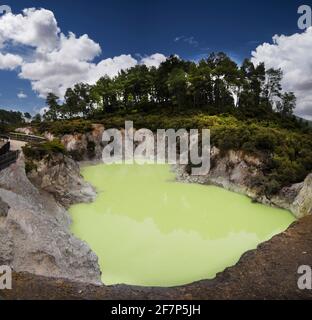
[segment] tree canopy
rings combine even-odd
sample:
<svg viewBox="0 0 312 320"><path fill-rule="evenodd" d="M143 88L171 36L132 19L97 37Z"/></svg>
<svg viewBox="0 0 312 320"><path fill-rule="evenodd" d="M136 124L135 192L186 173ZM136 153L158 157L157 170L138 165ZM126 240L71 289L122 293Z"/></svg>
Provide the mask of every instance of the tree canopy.
<svg viewBox="0 0 312 320"><path fill-rule="evenodd" d="M189 110L209 111L210 113L219 114L229 112L235 112L247 117L262 117L274 112L279 113L282 117L292 116L296 103L296 98L292 92L283 92L281 84L283 74L281 70L270 69L266 70L264 64L255 65L249 60L245 60L240 67L224 53L212 54L198 63L183 60L176 56L172 55L157 68L149 68L144 65L138 65L125 71L121 71L116 77L110 78L104 74L94 86L82 83L77 84L72 88L67 89L63 103L59 104L59 98L52 93L48 94L46 102L49 109L44 118L49 120L77 118L82 117L89 118L95 115L104 115L108 113L146 111L157 108L166 108L170 110L179 112Z"/></svg>

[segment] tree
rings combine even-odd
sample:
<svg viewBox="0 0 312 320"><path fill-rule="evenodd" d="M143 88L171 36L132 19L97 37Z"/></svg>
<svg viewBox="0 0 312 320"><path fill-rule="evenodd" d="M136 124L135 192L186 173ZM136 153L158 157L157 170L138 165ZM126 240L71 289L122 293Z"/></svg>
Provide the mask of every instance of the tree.
<svg viewBox="0 0 312 320"><path fill-rule="evenodd" d="M193 104L193 108L200 108L214 104L213 103L213 88L212 71L205 60L203 60L197 65L192 63L188 77L188 80L190 84L189 90L192 97Z"/></svg>
<svg viewBox="0 0 312 320"><path fill-rule="evenodd" d="M67 117L72 118L76 115L79 114L79 106L78 108L79 99L78 97L72 88L68 88L66 91L64 98L64 104L62 107L62 117L65 118Z"/></svg>
<svg viewBox="0 0 312 320"><path fill-rule="evenodd" d="M95 86L93 87L92 92L95 102L96 100L99 105L101 105L103 111L112 112L113 112L113 110L117 108L118 103L117 102L117 88L113 79L109 78L108 76L104 76L98 80Z"/></svg>
<svg viewBox="0 0 312 320"><path fill-rule="evenodd" d="M281 82L283 77L283 73L281 69L274 69L272 68L266 71L266 80L264 88L264 96L268 109L273 110L271 109L275 106L276 100L276 99L281 97L281 93L282 89Z"/></svg>
<svg viewBox="0 0 312 320"><path fill-rule="evenodd" d="M265 67L263 63L262 63L255 67L253 63L249 60L245 59L243 63L240 71L241 75L239 83L240 85L238 96L238 100L237 105L240 110L247 116L254 117L259 115L265 111L262 108L262 97L264 94L263 90L266 77L265 74Z"/></svg>
<svg viewBox="0 0 312 320"><path fill-rule="evenodd" d="M58 119L59 114L60 110L60 106L58 103L59 97L52 93L50 93L47 95L46 102L47 107L48 105L49 110L45 113L44 118L49 121L54 121Z"/></svg>
<svg viewBox="0 0 312 320"><path fill-rule="evenodd" d="M285 93L281 95L281 101L278 101L276 105L277 110L283 117L292 116L294 111L296 107L296 97L294 93L292 92L285 92Z"/></svg>
<svg viewBox="0 0 312 320"><path fill-rule="evenodd" d="M7 125L14 125L24 123L24 120L23 115L21 112L2 110L0 110L0 124Z"/></svg>
<svg viewBox="0 0 312 320"><path fill-rule="evenodd" d="M270 69L266 71L264 63L254 65L250 60L246 59L240 68L232 59L223 52L209 54L208 58L202 60L198 63L183 60L176 55L172 55L162 62L158 68L139 65L129 69L120 71L118 75L112 78L105 75L98 80L94 86L84 83L79 83L67 90L64 97L64 103L59 105L57 96L51 93L47 97L48 112L44 115L47 120L65 119L69 118L99 116L108 113L121 111L134 113L138 110L148 110L153 106L160 108L171 107L172 111L185 109L202 110L208 110L212 113L218 114L223 113L232 113L244 117L269 119L276 110L284 116L292 115L296 102L293 93L282 94L282 88L281 83L283 75L281 70Z"/></svg>
<svg viewBox="0 0 312 320"><path fill-rule="evenodd" d="M42 121L41 116L38 112L38 114L36 114L33 118L32 122L37 123L41 123L41 119Z"/></svg>
<svg viewBox="0 0 312 320"><path fill-rule="evenodd" d="M73 90L77 100L77 109L78 113L80 113L85 117L89 116L92 113L93 109L94 102L92 98L91 91L91 86L88 84L82 83L80 83L75 85Z"/></svg>
<svg viewBox="0 0 312 320"><path fill-rule="evenodd" d="M170 73L167 81L167 85L170 93L172 97L172 104L178 106L179 109L182 109L184 104L186 104L187 83L187 75L183 69L179 68L178 68L176 69L175 69Z"/></svg>
<svg viewBox="0 0 312 320"><path fill-rule="evenodd" d="M29 120L30 121L32 117L30 114L31 113L25 112L24 115L25 119Z"/></svg>

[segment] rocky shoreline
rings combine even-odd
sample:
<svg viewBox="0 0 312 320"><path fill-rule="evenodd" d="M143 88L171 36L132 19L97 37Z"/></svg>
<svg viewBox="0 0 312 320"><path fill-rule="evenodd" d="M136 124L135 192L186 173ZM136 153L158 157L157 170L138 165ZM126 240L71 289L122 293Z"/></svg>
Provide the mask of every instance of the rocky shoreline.
<svg viewBox="0 0 312 320"><path fill-rule="evenodd" d="M15 272L28 272L32 274L52 277L63 278L97 284L101 284L101 274L97 257L90 249L88 245L72 235L70 231L70 217L64 206L55 200L54 196L45 190L36 187L26 176L23 156L21 155L16 164L0 172L0 194L1 202L10 206L6 216L0 216L0 265L10 265ZM59 172L57 181L62 177ZM51 173L55 173L55 169L51 168ZM74 195L76 191L70 190Z"/></svg>
<svg viewBox="0 0 312 320"><path fill-rule="evenodd" d="M212 148L212 168L208 176L198 178L189 176L187 166L176 166L172 168L177 173L177 180L186 183L213 184L248 196L258 202L290 210L299 220L284 233L275 237L255 250L244 255L237 265L218 275L215 280L201 282L178 288L140 288L124 286L107 287L100 282L101 274L96 255L92 252L87 244L74 237L70 231L70 217L66 210L71 204L83 202L92 202L96 196L95 190L81 178L79 163L64 155L59 155L36 163L37 170L26 175L23 156L11 167L0 172L0 265L7 264L11 265L14 271L13 291L0 293L0 297L11 299L70 299L188 299L253 299L312 298L309 292L299 292L296 285L298 265L303 264L312 265L312 232L312 175L308 176L304 182L282 190L278 195L270 199L264 196L259 196L256 189L249 187L250 179L260 172L262 164L261 159L248 156L240 152L231 151L222 155L219 149ZM102 147L101 138L105 127L94 124L94 130L88 134L67 135L60 138L68 153L79 154L79 160L97 163L101 160ZM281 276L276 273L276 266L281 266ZM27 287L30 283L33 289L28 292ZM46 134L47 139L53 139L52 135ZM275 284L282 277L281 284Z"/></svg>

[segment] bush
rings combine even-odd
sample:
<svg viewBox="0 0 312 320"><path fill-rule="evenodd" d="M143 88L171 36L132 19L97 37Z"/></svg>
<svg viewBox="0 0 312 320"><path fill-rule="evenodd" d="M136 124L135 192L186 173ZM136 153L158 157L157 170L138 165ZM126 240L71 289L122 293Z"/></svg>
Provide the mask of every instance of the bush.
<svg viewBox="0 0 312 320"><path fill-rule="evenodd" d="M65 148L61 143L59 140L55 139L55 140L47 142L41 143L35 143L29 144L24 147L23 148L23 152L25 156L28 160L35 160L39 161L43 159L46 156L50 156L58 154L66 154L66 152Z"/></svg>
<svg viewBox="0 0 312 320"><path fill-rule="evenodd" d="M37 169L37 165L32 161L26 161L25 164L25 170L27 174L33 171L34 170L36 171Z"/></svg>
<svg viewBox="0 0 312 320"><path fill-rule="evenodd" d="M80 119L76 120L72 120L48 122L43 122L39 125L38 130L41 133L47 132L51 133L56 136L60 136L68 134L86 133L92 131L92 123L89 121L88 121Z"/></svg>
<svg viewBox="0 0 312 320"><path fill-rule="evenodd" d="M274 194L283 187L302 181L312 170L312 129L303 128L290 120L286 121L276 116L260 120L255 118L239 120L232 114L210 115L206 113L194 112L170 114L170 108L163 108L152 113L139 112L132 114L121 113L117 114L108 114L97 117L97 123L103 124L106 129L113 128L124 128L125 121L133 121L135 129L145 128L155 131L159 129L206 129L211 129L211 144L217 147L224 153L230 150L241 150L248 154L260 157L265 160L263 171L265 179L258 182L266 194ZM81 119L68 121L58 121L41 124L41 132L48 131L58 136L66 134L83 133L92 131L92 121L86 121ZM87 154L91 158L95 155L95 145L90 141L87 148ZM84 157L77 151L70 153L74 159L80 161ZM42 152L38 150L33 152Z"/></svg>

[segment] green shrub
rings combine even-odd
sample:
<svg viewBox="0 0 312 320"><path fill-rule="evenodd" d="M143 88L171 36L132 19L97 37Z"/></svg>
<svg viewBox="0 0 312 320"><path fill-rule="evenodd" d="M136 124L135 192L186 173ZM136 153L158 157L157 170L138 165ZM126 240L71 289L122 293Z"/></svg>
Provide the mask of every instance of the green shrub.
<svg viewBox="0 0 312 320"><path fill-rule="evenodd" d="M35 160L39 161L43 159L46 156L50 156L58 154L66 154L66 152L65 148L58 139L55 139L55 140L42 143L37 143L27 144L27 145L23 147L23 152L27 160Z"/></svg>
<svg viewBox="0 0 312 320"><path fill-rule="evenodd" d="M92 131L92 122L85 120L79 119L77 120L69 120L49 122L43 122L39 125L38 130L40 133L49 132L58 137L64 135L69 134L86 133Z"/></svg>
<svg viewBox="0 0 312 320"><path fill-rule="evenodd" d="M25 161L25 170L27 174L33 171L36 171L37 169L37 165L32 161Z"/></svg>

